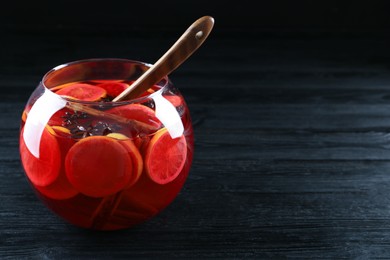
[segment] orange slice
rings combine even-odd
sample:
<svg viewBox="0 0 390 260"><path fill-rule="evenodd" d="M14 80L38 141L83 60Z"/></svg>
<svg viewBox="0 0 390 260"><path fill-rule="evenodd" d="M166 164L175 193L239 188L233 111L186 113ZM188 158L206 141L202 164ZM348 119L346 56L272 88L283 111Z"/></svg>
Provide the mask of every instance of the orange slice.
<svg viewBox="0 0 390 260"><path fill-rule="evenodd" d="M123 82L105 82L107 83L103 83L96 85L106 90L108 96L115 97L117 96L127 88L129 87L129 85Z"/></svg>
<svg viewBox="0 0 390 260"><path fill-rule="evenodd" d="M143 97L148 96L156 91L152 88L150 88L148 89L142 93L139 97Z"/></svg>
<svg viewBox="0 0 390 260"><path fill-rule="evenodd" d="M119 115L128 119L131 119L136 120L149 125L156 129L160 127L161 123L157 118L155 114L154 110L146 106L139 104L130 104L126 105L115 107L109 110L109 113Z"/></svg>
<svg viewBox="0 0 390 260"><path fill-rule="evenodd" d="M176 107L178 107L184 104L183 98L179 96L175 95L164 95L163 97L167 99L170 103Z"/></svg>
<svg viewBox="0 0 390 260"><path fill-rule="evenodd" d="M52 126L52 128L56 136L65 136L71 138L71 133L69 129L65 127L56 125Z"/></svg>
<svg viewBox="0 0 390 260"><path fill-rule="evenodd" d="M58 200L63 200L71 198L78 194L78 192L69 182L64 171L61 171L61 172L58 178L51 184L47 186L42 187L38 186L35 186L39 192L46 196L47 197Z"/></svg>
<svg viewBox="0 0 390 260"><path fill-rule="evenodd" d="M146 151L144 165L145 163L145 168L148 175L153 181L159 184L166 184L174 180L179 175L183 168L186 161L187 153L187 145L185 137L183 135L178 138L172 139L167 130L164 128L157 132L150 141Z"/></svg>
<svg viewBox="0 0 390 260"><path fill-rule="evenodd" d="M104 136L93 136L82 139L68 151L65 161L65 166L67 177L72 185L79 191L87 196L96 197L102 197L116 193L125 187L129 182L132 175L133 168L131 159L128 155L128 151L117 141L112 138Z"/></svg>
<svg viewBox="0 0 390 260"><path fill-rule="evenodd" d="M49 185L43 187L35 186L38 190L41 193L47 197L58 200L63 200L68 199L73 197L79 193L69 182L66 176L64 165L62 163L59 175L55 181ZM76 141L71 138L69 129L59 126L53 126L52 128L55 136L59 145L61 153L61 161L65 161L66 155L69 149L74 145Z"/></svg>
<svg viewBox="0 0 390 260"><path fill-rule="evenodd" d="M80 83L71 82L69 83L67 83L60 85L55 86L49 89L53 92L55 92L59 90L70 86L75 84L79 84Z"/></svg>
<svg viewBox="0 0 390 260"><path fill-rule="evenodd" d="M70 86L63 88L59 89L56 93L56 94L67 97L77 99L75 100L90 101L97 101L106 96L106 90L97 86L91 85L92 84L81 83L77 83Z"/></svg>
<svg viewBox="0 0 390 260"><path fill-rule="evenodd" d="M35 157L30 151L26 145L23 135L24 128L22 129L20 137L20 155L23 166L27 176L31 182L35 185L42 186L46 186L54 182L54 180L58 177L61 165L61 155L59 145L55 137L52 133L53 131L48 125L43 130L40 142L39 153L39 158Z"/></svg>
<svg viewBox="0 0 390 260"><path fill-rule="evenodd" d="M124 146L124 147L128 152L132 160L133 166L133 173L132 177L129 182L126 186L127 188L130 187L136 183L141 175L143 168L143 159L139 151L132 140L131 140L126 136L122 134L118 133L111 133L106 136L119 140L120 140L119 143Z"/></svg>
<svg viewBox="0 0 390 260"><path fill-rule="evenodd" d="M26 122L27 118L27 114L28 114L26 110L27 109L25 109L22 114L22 117L21 118L24 123Z"/></svg>
<svg viewBox="0 0 390 260"><path fill-rule="evenodd" d="M115 80L117 79L96 79L92 80L89 82L98 84L102 83L117 82L121 82L125 81L121 79Z"/></svg>
<svg viewBox="0 0 390 260"><path fill-rule="evenodd" d="M145 136L135 138L134 141L135 146L137 147L141 154L142 155L144 155L146 150L146 148L150 140L150 136L145 135Z"/></svg>

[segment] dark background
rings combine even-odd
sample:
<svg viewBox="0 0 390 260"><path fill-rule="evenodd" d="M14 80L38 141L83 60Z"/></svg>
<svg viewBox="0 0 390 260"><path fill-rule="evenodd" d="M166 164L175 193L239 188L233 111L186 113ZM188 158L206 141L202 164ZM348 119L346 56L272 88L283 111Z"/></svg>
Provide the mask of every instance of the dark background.
<svg viewBox="0 0 390 260"><path fill-rule="evenodd" d="M43 69L36 72L41 75L55 65L77 59L96 57L126 57L143 60L152 63L160 57L192 22L205 14L215 17L215 27L208 43L204 46L203 54L212 54L216 47L211 40L218 38L239 40L243 47L254 39L275 39L279 37L287 37L291 39L345 39L359 38L388 40L390 21L388 13L390 6L389 1L312 1L308 0L290 1L285 0L267 1L251 1L247 0L222 2L201 0L197 1L82 1L71 0L67 1L11 1L0 9L0 29L2 33L2 46L1 51L3 62L11 66L23 62ZM37 57L30 52L39 52L39 45L50 44L50 53ZM136 38L147 39L148 49L143 50L134 44ZM313 48L323 48L314 43ZM234 48L233 52L240 52L239 48ZM367 50L374 47L367 46Z"/></svg>
<svg viewBox="0 0 390 260"><path fill-rule="evenodd" d="M245 61L246 57L240 54L248 44L255 44L255 39L276 40L275 44L283 44L283 50L289 49L288 40L307 40L305 49L321 52L331 40L334 44L341 40L351 39L351 46L361 46L363 52L370 52L377 48L375 43L370 46L366 39L380 40L381 47L388 42L390 22L388 13L390 6L389 1L312 1L308 0L290 1L286 0L266 1L251 1L247 0L222 2L201 0L197 1L126 1L122 0L104 1L78 1L74 0L64 1L11 1L0 9L0 23L1 43L0 56L3 62L2 75L14 78L13 73L22 74L24 68L33 72L30 76L36 76L32 80L38 81L43 74L56 65L79 59L98 57L115 57L135 59L153 63L167 50L192 22L205 14L215 17L215 26L210 38L192 59L213 59L213 54L219 48L218 44L224 44L233 39L238 43L223 56L228 62L230 57L238 57L231 62ZM188 63L184 63L177 71L183 71ZM260 45L263 41L258 44L257 50L268 47ZM371 57L380 62L384 57ZM49 46L43 53L41 46Z"/></svg>
<svg viewBox="0 0 390 260"><path fill-rule="evenodd" d="M109 31L117 33L125 32L129 33L151 31L162 33L171 30L183 29L190 23L199 17L205 15L210 15L216 18L217 26L214 34L221 33L228 35L232 32L265 33L308 33L312 34L325 33L387 33L390 20L388 13L389 5L388 1L313 1L307 0L289 1L285 0L265 1L251 1L247 0L222 2L201 0L194 1L84 1L68 0L70 1L10 1L1 11L2 26L11 30L15 28L30 31L45 29L71 31L76 30Z"/></svg>
<svg viewBox="0 0 390 260"><path fill-rule="evenodd" d="M287 258L352 259L390 258L390 150L389 146L390 114L390 1L384 1L196 1L71 1L11 1L0 8L0 112L0 257L5 259L152 258L283 259ZM189 178L178 197L167 209L150 221L128 230L104 233L81 230L65 223L50 212L38 201L25 179L19 160L18 147L19 119L27 99L45 72L60 64L80 59L102 57L128 58L153 63L167 50L192 22L205 14L215 17L215 27L204 45L169 77L185 96L193 118L195 138L195 155Z"/></svg>

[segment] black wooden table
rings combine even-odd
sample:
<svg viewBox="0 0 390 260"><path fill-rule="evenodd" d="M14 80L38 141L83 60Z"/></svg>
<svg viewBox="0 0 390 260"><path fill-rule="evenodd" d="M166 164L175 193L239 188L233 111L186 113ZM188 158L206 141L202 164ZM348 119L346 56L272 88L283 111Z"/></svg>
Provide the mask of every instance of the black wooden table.
<svg viewBox="0 0 390 260"><path fill-rule="evenodd" d="M2 37L0 72L0 203L0 259L6 259L155 258L205 259L210 258L236 259L315 258L325 259L356 258L390 258L390 50L389 39L367 35L320 35L309 36L258 34L248 34L240 39L234 35L216 33L185 63L170 76L172 80L185 96L193 118L195 134L195 155L189 178L176 200L160 214L151 220L131 229L112 232L96 232L80 229L65 223L42 205L28 185L20 164L18 150L18 136L20 116L28 97L46 71L59 64L79 59L101 57L129 58L153 63L174 41L181 32L165 35L146 35L104 31L73 31L65 29L56 31L3 30Z"/></svg>

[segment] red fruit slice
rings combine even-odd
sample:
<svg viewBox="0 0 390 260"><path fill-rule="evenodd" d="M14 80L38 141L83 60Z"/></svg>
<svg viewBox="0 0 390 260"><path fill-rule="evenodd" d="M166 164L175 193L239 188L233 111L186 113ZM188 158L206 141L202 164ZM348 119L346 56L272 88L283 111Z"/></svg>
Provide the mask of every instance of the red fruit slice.
<svg viewBox="0 0 390 260"><path fill-rule="evenodd" d="M75 84L74 82L69 82L71 83L67 83L60 85L55 86L49 89L53 92L56 92L61 89L68 87Z"/></svg>
<svg viewBox="0 0 390 260"><path fill-rule="evenodd" d="M71 134L69 129L68 128L56 125L54 126L52 126L52 128L54 132L55 136L60 137L64 137L71 138Z"/></svg>
<svg viewBox="0 0 390 260"><path fill-rule="evenodd" d="M22 118L21 118L24 123L26 122L27 118L27 113L25 109L22 114Z"/></svg>
<svg viewBox="0 0 390 260"><path fill-rule="evenodd" d="M78 192L69 182L64 171L61 171L60 175L59 176L53 183L49 185L44 187L36 186L37 190L47 197L58 200L63 200L71 198L78 194Z"/></svg>
<svg viewBox="0 0 390 260"><path fill-rule="evenodd" d="M143 168L143 159L139 151L135 145L132 140L131 140L126 136L122 134L118 133L111 133L106 136L119 140L121 140L119 142L128 152L132 160L133 166L133 173L132 177L129 182L126 186L126 188L130 187L136 183L141 175Z"/></svg>
<svg viewBox="0 0 390 260"><path fill-rule="evenodd" d="M165 97L170 103L176 107L178 107L182 105L183 105L184 102L183 101L182 97L175 95L164 95L164 99Z"/></svg>
<svg viewBox="0 0 390 260"><path fill-rule="evenodd" d="M149 88L149 89L143 92L139 97L143 97L148 96L156 91L152 88Z"/></svg>
<svg viewBox="0 0 390 260"><path fill-rule="evenodd" d="M108 96L115 97L117 96L127 88L129 87L129 85L125 83L121 82L108 82L106 83L98 84L97 86L102 88L106 90Z"/></svg>
<svg viewBox="0 0 390 260"><path fill-rule="evenodd" d="M152 128L157 129L161 126L161 123L157 118L155 114L154 110L146 106L139 104L129 104L127 105L126 105L115 107L109 110L109 113L119 115L126 118L136 120L147 124L151 126Z"/></svg>
<svg viewBox="0 0 390 260"><path fill-rule="evenodd" d="M133 169L132 162L127 150L117 141L112 138L104 136L92 136L81 140L73 146L68 152L65 161L66 174L71 184L82 193L88 196L95 197L102 197L113 194L121 190L127 185L131 178Z"/></svg>
<svg viewBox="0 0 390 260"><path fill-rule="evenodd" d="M186 160L187 154L187 145L185 137L183 135L178 138L172 139L167 130L163 128L156 133L150 141L146 151L145 158L145 168L148 175L153 181L159 184L166 184L172 181L179 175L183 168Z"/></svg>
<svg viewBox="0 0 390 260"><path fill-rule="evenodd" d="M54 131L48 126L43 130L40 142L39 153L39 158L35 157L26 146L23 135L24 128L22 129L20 139L20 154L22 163L27 176L31 182L35 185L42 186L46 186L51 184L58 177L61 165L61 156L60 149L58 143L56 139L51 132Z"/></svg>
<svg viewBox="0 0 390 260"><path fill-rule="evenodd" d="M56 94L84 101L97 101L106 96L106 90L100 87L89 84L83 83L76 83L72 85L65 88L62 88L57 91Z"/></svg>
<svg viewBox="0 0 390 260"><path fill-rule="evenodd" d="M117 82L123 82L123 80L121 79L117 80L111 79L97 79L95 80L91 80L90 82L99 84L102 83Z"/></svg>
<svg viewBox="0 0 390 260"><path fill-rule="evenodd" d="M40 192L47 197L54 199L61 200L68 199L73 197L79 193L69 182L66 176L64 165L62 165L58 178L51 184L45 187L35 186L38 190ZM75 140L70 137L70 133L69 129L59 126L53 126L54 134L58 142L61 152L61 160L64 161L67 153L70 148L75 144Z"/></svg>
<svg viewBox="0 0 390 260"><path fill-rule="evenodd" d="M150 140L150 136L145 135L145 136L135 138L134 141L135 146L137 147L141 154L142 156L145 153L146 149L147 146Z"/></svg>

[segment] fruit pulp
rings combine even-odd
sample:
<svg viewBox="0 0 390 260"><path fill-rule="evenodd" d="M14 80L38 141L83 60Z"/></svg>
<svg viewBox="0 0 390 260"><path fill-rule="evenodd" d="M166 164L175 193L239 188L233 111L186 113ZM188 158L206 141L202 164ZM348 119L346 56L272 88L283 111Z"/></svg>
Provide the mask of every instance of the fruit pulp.
<svg viewBox="0 0 390 260"><path fill-rule="evenodd" d="M154 216L171 203L181 189L188 175L193 155L193 132L189 111L181 94L177 91L166 90L156 85L145 92L139 102L113 105L112 99L132 83L132 81L116 80L90 80L92 81L73 82L53 87L51 91L71 101L94 101L93 109L101 113L91 114L82 110L76 110L67 106L52 114L46 125L40 143L41 157L34 156L29 150L23 137L23 131L32 106L32 101L27 104L23 113L21 124L20 151L23 166L27 177L40 199L53 211L68 222L81 227L100 230L111 230L127 228L140 223ZM179 116L184 129L183 135L171 139L167 126L156 117L156 105L149 96L158 91L171 105Z"/></svg>

